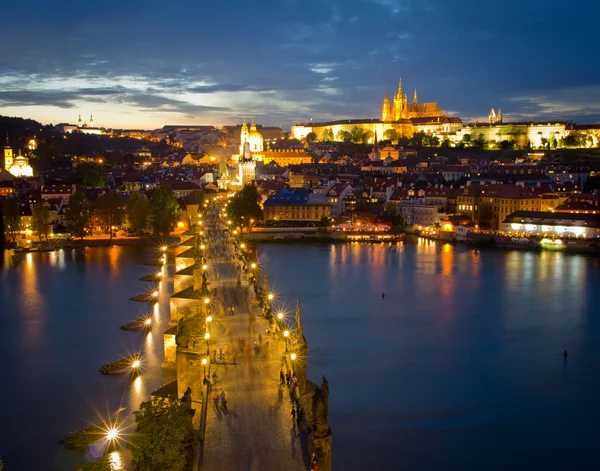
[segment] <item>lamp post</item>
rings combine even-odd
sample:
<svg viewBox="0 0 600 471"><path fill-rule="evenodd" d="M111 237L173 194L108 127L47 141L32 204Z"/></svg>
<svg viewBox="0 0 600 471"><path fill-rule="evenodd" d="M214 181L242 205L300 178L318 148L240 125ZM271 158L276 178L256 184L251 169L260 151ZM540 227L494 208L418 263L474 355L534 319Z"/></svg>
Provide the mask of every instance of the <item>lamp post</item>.
<svg viewBox="0 0 600 471"><path fill-rule="evenodd" d="M289 330L284 330L283 335L285 339L285 351L287 354L288 350L288 338L290 334Z"/></svg>
<svg viewBox="0 0 600 471"><path fill-rule="evenodd" d="M201 362L203 366L203 378L206 379L206 369L207 359L205 358L204 357L201 361Z"/></svg>
<svg viewBox="0 0 600 471"><path fill-rule="evenodd" d="M210 355L209 344L211 336L209 332L206 332L204 336L206 342L207 352L207 356L209 356Z"/></svg>
<svg viewBox="0 0 600 471"><path fill-rule="evenodd" d="M204 299L204 303L206 311L206 315L208 315L208 307L210 302L210 298L206 297Z"/></svg>
<svg viewBox="0 0 600 471"><path fill-rule="evenodd" d="M296 353L291 353L290 358L292 361L292 375L295 376L295 361L297 357Z"/></svg>

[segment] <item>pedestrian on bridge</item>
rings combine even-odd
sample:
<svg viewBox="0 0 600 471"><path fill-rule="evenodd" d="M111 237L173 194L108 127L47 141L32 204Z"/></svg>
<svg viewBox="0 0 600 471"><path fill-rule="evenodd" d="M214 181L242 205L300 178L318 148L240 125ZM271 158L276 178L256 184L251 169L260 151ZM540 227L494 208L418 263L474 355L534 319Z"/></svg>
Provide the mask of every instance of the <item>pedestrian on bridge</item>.
<svg viewBox="0 0 600 471"><path fill-rule="evenodd" d="M279 404L282 404L283 398L283 385L280 385L278 388L278 394Z"/></svg>
<svg viewBox="0 0 600 471"><path fill-rule="evenodd" d="M285 376L283 370L284 369L280 369L280 383L282 386L285 382Z"/></svg>
<svg viewBox="0 0 600 471"><path fill-rule="evenodd" d="M294 406L292 404L291 414L292 418L292 422L293 424L296 418L296 410Z"/></svg>

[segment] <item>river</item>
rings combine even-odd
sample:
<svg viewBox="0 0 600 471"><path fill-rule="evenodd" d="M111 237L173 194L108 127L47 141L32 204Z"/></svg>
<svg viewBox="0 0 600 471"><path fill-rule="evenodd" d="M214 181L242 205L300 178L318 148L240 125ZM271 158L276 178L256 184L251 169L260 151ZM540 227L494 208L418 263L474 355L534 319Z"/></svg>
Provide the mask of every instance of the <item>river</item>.
<svg viewBox="0 0 600 471"><path fill-rule="evenodd" d="M158 267L143 266L145 262L156 256L155 250L145 247L124 247L112 246L14 255L5 251L0 274L0 368L3 384L0 390L0 452L7 470L71 470L85 462L82 453L66 451L56 443L69 432L107 419L121 407L127 409L123 416L138 408L140 402L149 398L149 394L170 379L161 370L162 354L162 333L168 325L168 295L173 283L165 282L160 285L160 304L156 306L129 301L130 297L144 292L152 284L139 281L139 277L158 271ZM124 377L106 376L99 373L99 368L105 364L137 351L143 355L143 374L134 381ZM143 315L152 315L154 324L152 332L147 335L119 330L120 326Z"/></svg>
<svg viewBox="0 0 600 471"><path fill-rule="evenodd" d="M296 300L300 299L309 353L308 377L316 381L326 374L330 385L330 416L333 432L334 470L377 469L419 470L590 469L597 468L596 431L600 408L594 405L600 393L600 289L600 259L552 252L478 251L414 238L400 244L260 245L260 263L269 273L269 285L276 293L275 307L284 307L292 319ZM0 273L0 369L4 381L0 393L0 452L8 469L70 470L83 461L82 454L63 451L56 442L68 432L124 407L134 409L150 392L171 378L161 371L162 333L168 322L168 292L172 287L170 273L161 289L159 309L127 300L151 286L138 278L157 269L141 265L155 254L145 247L113 247L5 256ZM143 352L145 369L140 381L103 376L97 371L103 364L137 350ZM149 336L118 330L119 326L144 314L152 314L156 325Z"/></svg>

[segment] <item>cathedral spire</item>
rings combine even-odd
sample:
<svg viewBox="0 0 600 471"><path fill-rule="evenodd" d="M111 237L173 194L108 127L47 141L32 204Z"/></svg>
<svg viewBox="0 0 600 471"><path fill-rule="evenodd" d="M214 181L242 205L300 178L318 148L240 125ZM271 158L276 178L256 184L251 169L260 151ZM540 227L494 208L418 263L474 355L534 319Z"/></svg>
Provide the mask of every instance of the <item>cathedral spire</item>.
<svg viewBox="0 0 600 471"><path fill-rule="evenodd" d="M398 91L398 95L399 97L403 97L404 93L403 94L403 89L402 78L400 78L399 83Z"/></svg>
<svg viewBox="0 0 600 471"><path fill-rule="evenodd" d="M417 90L415 87L414 92L413 99L413 103L416 104L418 103L417 98Z"/></svg>

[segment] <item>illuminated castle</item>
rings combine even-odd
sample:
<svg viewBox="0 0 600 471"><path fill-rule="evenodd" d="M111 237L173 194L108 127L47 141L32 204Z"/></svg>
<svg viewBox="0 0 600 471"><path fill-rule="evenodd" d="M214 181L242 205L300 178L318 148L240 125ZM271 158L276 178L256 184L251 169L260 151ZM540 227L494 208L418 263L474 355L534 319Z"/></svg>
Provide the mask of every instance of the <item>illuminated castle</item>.
<svg viewBox="0 0 600 471"><path fill-rule="evenodd" d="M329 135L329 140L342 141L344 133L350 132L355 128L361 129L367 136L366 142L373 143L376 136L378 140L387 139L386 132L393 130L396 136L410 138L416 133L424 133L432 135L448 135L454 133L462 127L462 121L457 117L450 117L442 111L436 102L418 103L416 88L413 93L413 102L409 103L403 88L402 80L400 79L398 89L391 102L386 90L381 109L381 119L350 119L317 123L297 124L292 126L291 131L293 137L297 139L305 138L311 132L315 134L318 140L323 140L323 135Z"/></svg>
<svg viewBox="0 0 600 471"><path fill-rule="evenodd" d="M393 99L393 105L390 102L387 90L382 105L382 114L381 121L386 122L399 121L403 119L422 118L438 118L446 116L435 102L429 103L418 103L417 96L417 91L415 87L413 97L413 103L408 103L408 99L403 90L402 79L400 79L398 90Z"/></svg>

